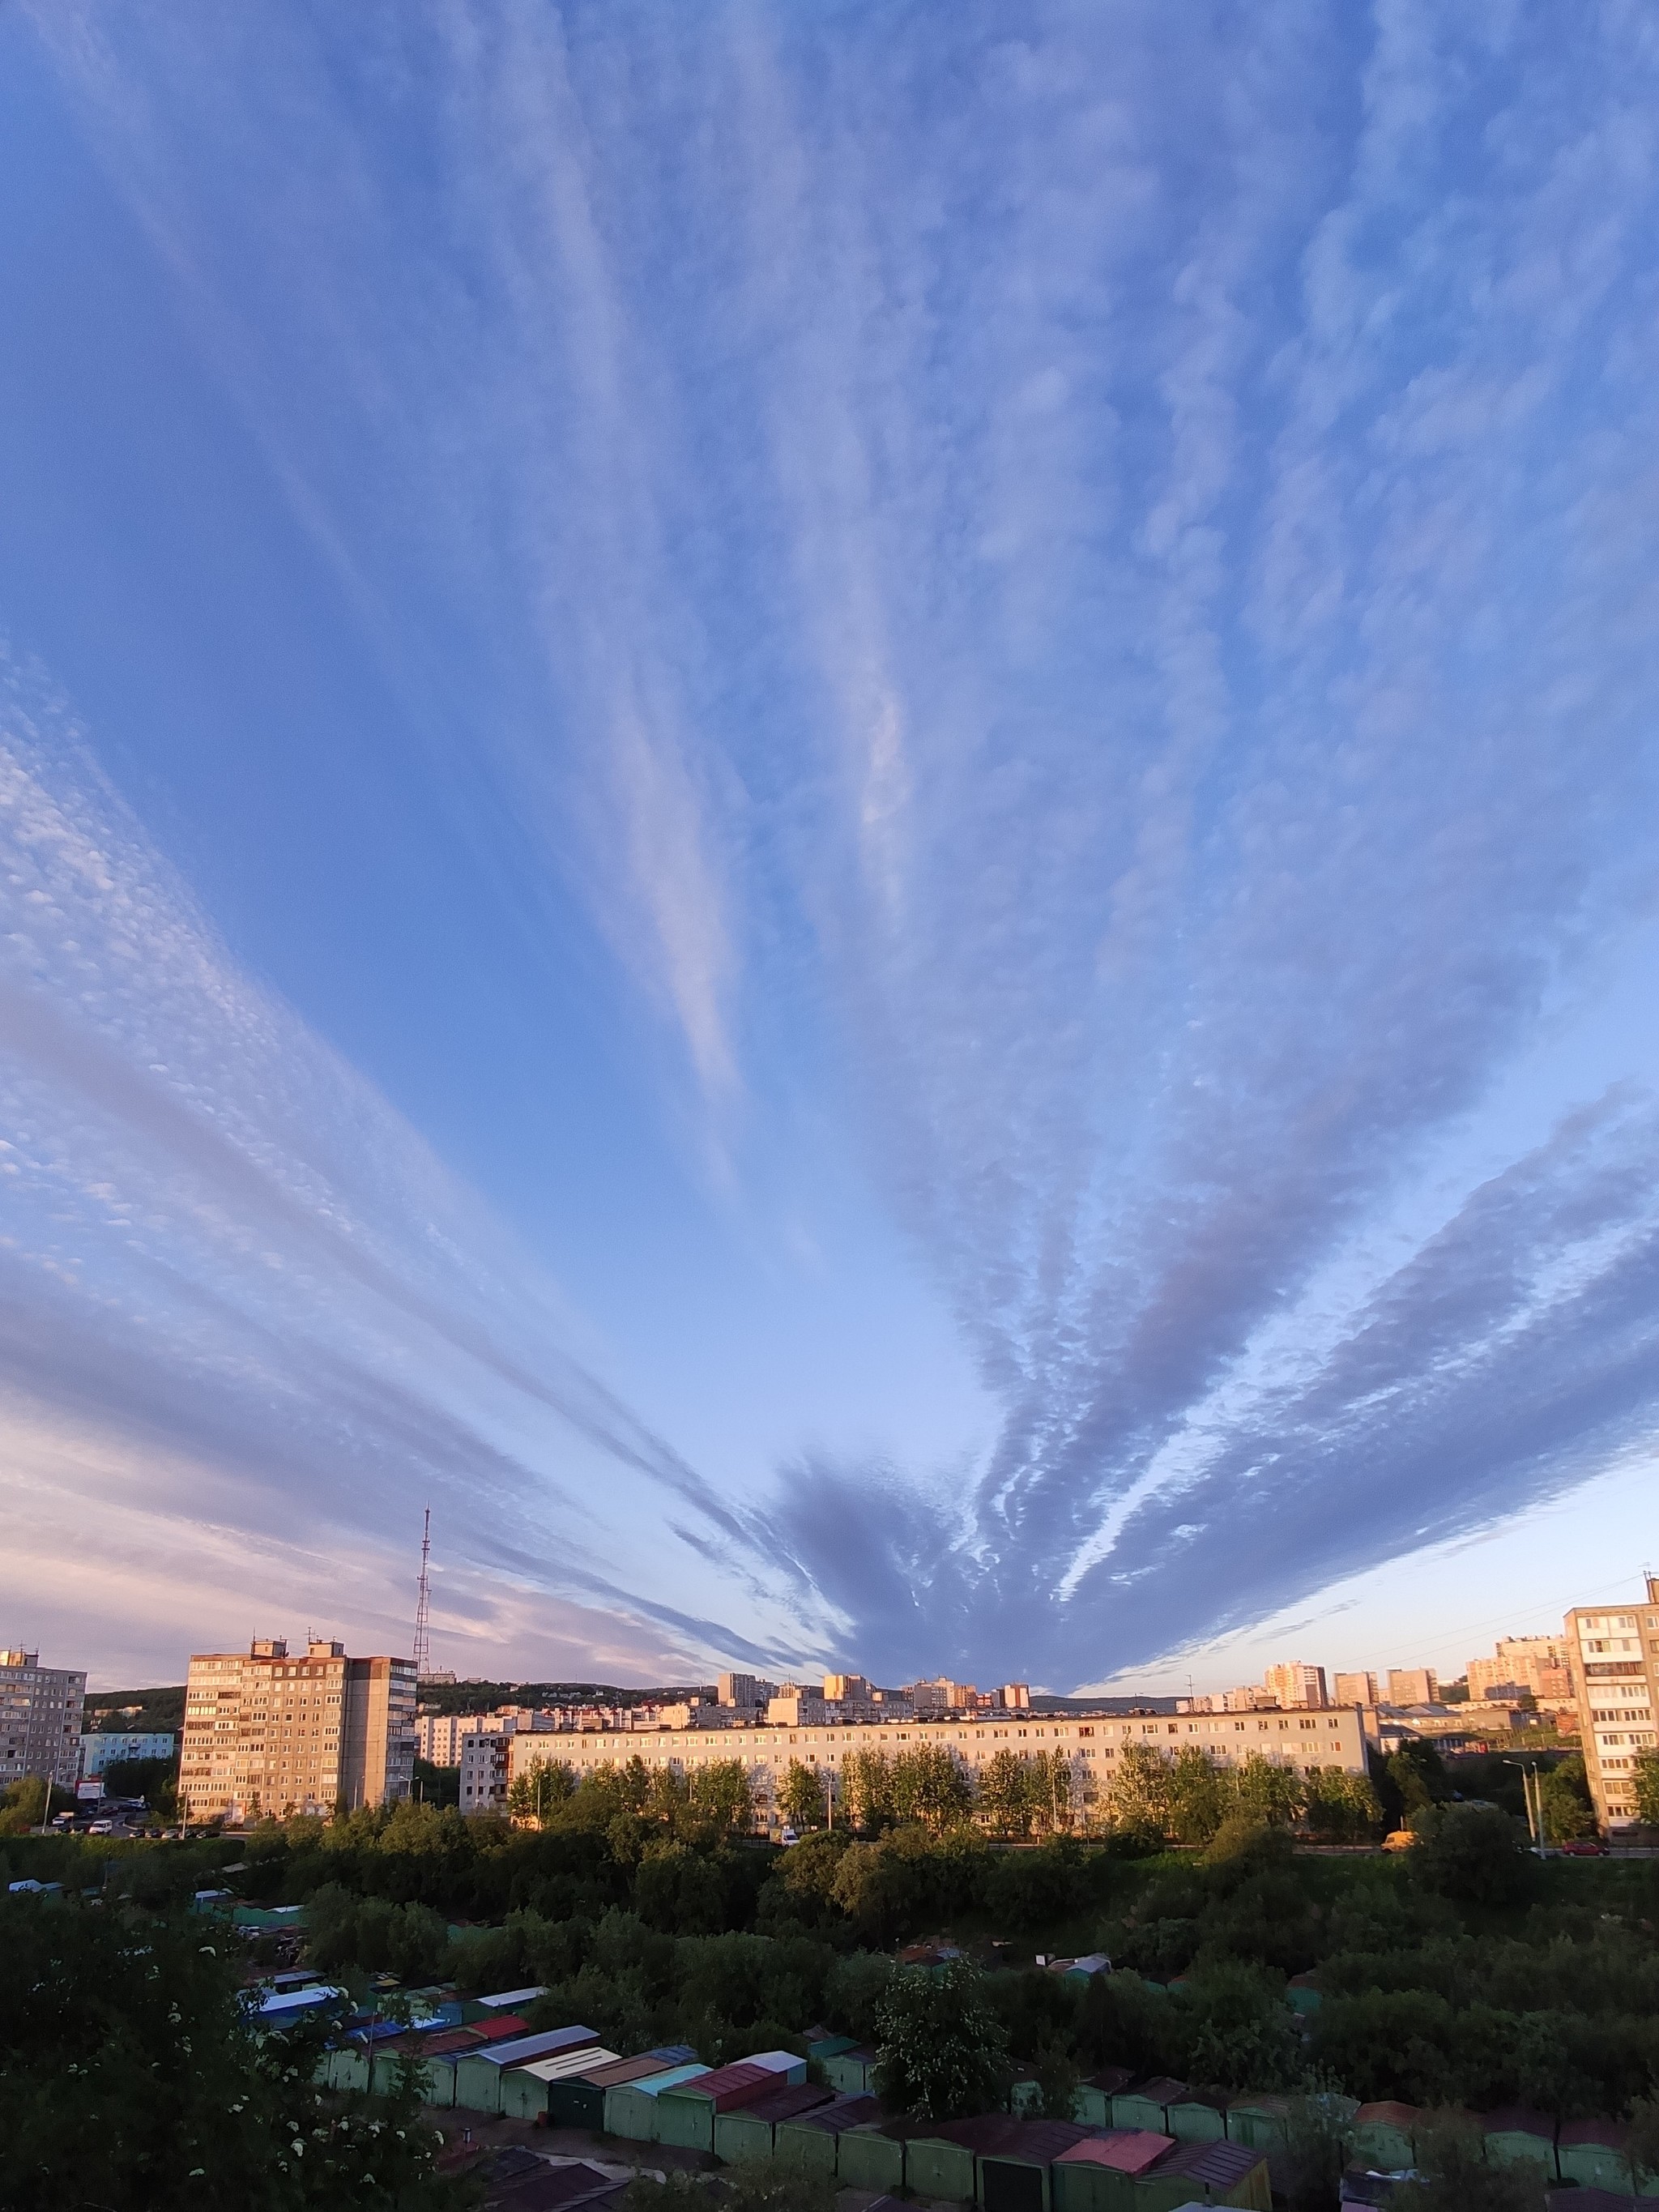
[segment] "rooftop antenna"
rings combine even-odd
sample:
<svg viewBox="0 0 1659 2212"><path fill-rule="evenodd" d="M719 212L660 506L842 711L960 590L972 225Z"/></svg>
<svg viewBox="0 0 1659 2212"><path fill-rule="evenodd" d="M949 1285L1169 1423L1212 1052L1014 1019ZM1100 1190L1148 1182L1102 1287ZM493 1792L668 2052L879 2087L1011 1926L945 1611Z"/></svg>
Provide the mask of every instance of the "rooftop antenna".
<svg viewBox="0 0 1659 2212"><path fill-rule="evenodd" d="M428 1674L429 1668L429 1590L430 1510L428 1505L424 1510L420 1571L413 1650L413 1658L417 1681Z"/></svg>

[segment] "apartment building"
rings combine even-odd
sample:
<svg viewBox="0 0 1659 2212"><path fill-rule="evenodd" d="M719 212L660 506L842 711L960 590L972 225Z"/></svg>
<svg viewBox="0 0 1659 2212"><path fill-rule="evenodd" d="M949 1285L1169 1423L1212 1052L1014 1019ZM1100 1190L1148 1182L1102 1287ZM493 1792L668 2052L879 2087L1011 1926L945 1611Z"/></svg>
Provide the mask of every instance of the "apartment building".
<svg viewBox="0 0 1659 2212"><path fill-rule="evenodd" d="M904 1693L915 1714L973 1711L980 1702L976 1686L942 1677L925 1680L909 1685Z"/></svg>
<svg viewBox="0 0 1659 2212"><path fill-rule="evenodd" d="M580 1780L600 1767L640 1756L647 1767L666 1767L688 1778L713 1762L738 1759L746 1770L758 1814L776 1825L775 1796L793 1760L819 1771L832 1805L839 1795L839 1776L848 1760L864 1750L894 1753L924 1744L945 1747L972 1778L998 1752L1062 1753L1072 1767L1074 1800L1086 1818L1129 1745L1153 1746L1170 1755L1196 1745L1221 1766L1238 1766L1255 1753L1300 1770L1335 1767L1359 1775L1367 1772L1365 1741L1359 1716L1355 1711L1266 1711L1249 1716L1043 1716L1012 1707L980 1718L885 1720L797 1726L760 1724L720 1730L665 1729L652 1736L610 1732L553 1738L517 1735L507 1741L507 1785L539 1760L567 1764Z"/></svg>
<svg viewBox="0 0 1659 2212"><path fill-rule="evenodd" d="M1577 1690L1578 1711L1587 1776L1598 1820L1610 1830L1630 1826L1637 1820L1636 1765L1640 1754L1658 1749L1654 1719L1659 1703L1659 1577L1648 1577L1644 1603L1620 1608L1577 1607L1567 1614L1564 1631Z"/></svg>
<svg viewBox="0 0 1659 2212"><path fill-rule="evenodd" d="M179 1795L186 1820L240 1822L267 1814L329 1813L339 1803L353 1808L403 1799L410 1795L415 1753L416 1671L413 1661L384 1656L351 1658L339 1642L313 1638L301 1654L290 1654L285 1639L253 1640L246 1653L193 1654L189 1665Z"/></svg>
<svg viewBox="0 0 1659 2212"><path fill-rule="evenodd" d="M87 1678L84 1671L40 1668L38 1653L15 1647L0 1649L0 1787L24 1778L43 1778L67 1790L75 1789L78 1777L82 1711Z"/></svg>
<svg viewBox="0 0 1659 2212"><path fill-rule="evenodd" d="M130 1762L173 1759L178 1747L178 1736L173 1732L104 1731L84 1735L79 1741L79 1778L88 1780L100 1778L107 1767Z"/></svg>
<svg viewBox="0 0 1659 2212"><path fill-rule="evenodd" d="M475 1731L459 1739L459 1805L464 1813L501 1808L505 1805L509 1778L509 1745L521 1735L537 1736L546 1747L551 1732L514 1729L485 1733ZM557 1755L548 1750L544 1756Z"/></svg>
<svg viewBox="0 0 1659 2212"><path fill-rule="evenodd" d="M1470 1699L1510 1699L1516 1692L1529 1692L1540 1707L1547 1710L1577 1705L1577 1694L1569 1652L1561 1637L1533 1637L1500 1638L1492 1657L1470 1660L1466 1671Z"/></svg>
<svg viewBox="0 0 1659 2212"><path fill-rule="evenodd" d="M1262 1686L1279 1706L1288 1709L1323 1708L1329 1703L1325 1668L1305 1662L1278 1662L1266 1668Z"/></svg>
<svg viewBox="0 0 1659 2212"><path fill-rule="evenodd" d="M487 1713L441 1714L417 1713L415 1723L416 1757L441 1768L458 1766L462 1763L462 1743L468 1735L510 1735L521 1729L551 1730L558 1724L554 1715L526 1707L501 1707Z"/></svg>
<svg viewBox="0 0 1659 2212"><path fill-rule="evenodd" d="M1432 1668L1389 1670L1386 1703L1395 1705L1435 1705L1440 1702L1437 1673Z"/></svg>
<svg viewBox="0 0 1659 2212"><path fill-rule="evenodd" d="M1335 1705L1356 1705L1372 1709L1382 1702L1378 1678L1375 1672L1337 1672L1334 1678L1332 1701Z"/></svg>
<svg viewBox="0 0 1659 2212"><path fill-rule="evenodd" d="M726 1672L718 1677L717 1698L720 1706L748 1709L763 1709L772 1697L777 1693L777 1684L749 1673Z"/></svg>

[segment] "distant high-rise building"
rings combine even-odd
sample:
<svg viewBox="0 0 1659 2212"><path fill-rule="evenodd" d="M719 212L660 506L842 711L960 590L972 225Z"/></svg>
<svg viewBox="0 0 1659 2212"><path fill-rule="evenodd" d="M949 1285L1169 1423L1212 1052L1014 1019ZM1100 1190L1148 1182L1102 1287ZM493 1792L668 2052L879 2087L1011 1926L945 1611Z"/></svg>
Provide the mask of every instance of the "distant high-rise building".
<svg viewBox="0 0 1659 2212"><path fill-rule="evenodd" d="M340 1643L313 1638L302 1656L290 1656L284 1639L259 1639L244 1654L194 1654L190 1660L179 1792L186 1819L243 1820L262 1814L378 1804L409 1796L416 1747L414 1661L391 1657L349 1658Z"/></svg>
<svg viewBox="0 0 1659 2212"><path fill-rule="evenodd" d="M1324 1668L1308 1662L1279 1662L1266 1668L1263 1686L1283 1709L1323 1708L1328 1703Z"/></svg>
<svg viewBox="0 0 1659 2212"><path fill-rule="evenodd" d="M1028 1683L1003 1684L999 1693L1002 1707L1012 1710L1029 1710L1030 1704L1030 1693Z"/></svg>
<svg viewBox="0 0 1659 2212"><path fill-rule="evenodd" d="M825 1702L868 1704L871 1700L871 1686L867 1679L860 1674L835 1673L825 1674L823 1679L822 1695Z"/></svg>
<svg viewBox="0 0 1659 2212"><path fill-rule="evenodd" d="M82 1718L87 1677L85 1672L40 1668L38 1653L18 1648L0 1648L0 1786L27 1778L40 1778L72 1791L78 1778Z"/></svg>
<svg viewBox="0 0 1659 2212"><path fill-rule="evenodd" d="M974 1708L978 1694L975 1685L954 1682L948 1678L933 1678L908 1685L904 1693L916 1714L950 1711L965 1711Z"/></svg>
<svg viewBox="0 0 1659 2212"><path fill-rule="evenodd" d="M1470 1660L1467 1671L1470 1699L1488 1699L1516 1690L1529 1691L1540 1706L1562 1708L1576 1703L1576 1690L1568 1649L1560 1637L1535 1636L1498 1639L1493 1657Z"/></svg>
<svg viewBox="0 0 1659 2212"><path fill-rule="evenodd" d="M1337 1672L1334 1679L1332 1701L1335 1705L1374 1707L1381 1701L1377 1675L1373 1672Z"/></svg>
<svg viewBox="0 0 1659 2212"><path fill-rule="evenodd" d="M1438 1679L1434 1668L1389 1669L1388 1678L1388 1702L1396 1705L1433 1704L1438 1701Z"/></svg>
<svg viewBox="0 0 1659 2212"><path fill-rule="evenodd" d="M1644 1605L1620 1609L1577 1607L1566 1616L1565 1635L1578 1687L1578 1710L1587 1778L1598 1820L1610 1828L1629 1827L1637 1819L1635 1783L1638 1758L1659 1747L1654 1716L1659 1710L1659 1577L1648 1577Z"/></svg>
<svg viewBox="0 0 1659 2212"><path fill-rule="evenodd" d="M723 1706L749 1709L764 1706L777 1692L777 1686L762 1677L745 1673L724 1673L718 1677L717 1702Z"/></svg>
<svg viewBox="0 0 1659 2212"><path fill-rule="evenodd" d="M1277 1702L1272 1692L1264 1687L1254 1685L1245 1685L1224 1691L1220 1695L1219 1710L1225 1712L1250 1712L1274 1706Z"/></svg>

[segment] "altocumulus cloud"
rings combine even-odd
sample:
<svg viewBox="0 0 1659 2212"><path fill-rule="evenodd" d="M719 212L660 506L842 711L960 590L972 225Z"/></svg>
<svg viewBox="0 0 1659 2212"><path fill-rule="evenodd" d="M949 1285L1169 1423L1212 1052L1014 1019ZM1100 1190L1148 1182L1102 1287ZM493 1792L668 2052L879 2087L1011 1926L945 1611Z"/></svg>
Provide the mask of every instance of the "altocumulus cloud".
<svg viewBox="0 0 1659 2212"><path fill-rule="evenodd" d="M723 1503L582 1385L556 1394L647 1479L678 1488L717 1553L780 1561L809 1645L830 1632L878 1666L1017 1664L1064 1682L1272 1608L1352 1565L1545 1495L1649 1432L1653 1412L1652 1104L1638 1089L1563 1091L1554 1128L1424 1197L1425 1161L1478 1121L1496 1081L1644 917L1655 889L1656 167L1659 66L1652 24L1630 7L1159 8L472 9L456 3L322 16L99 8L39 15L115 174L176 268L247 418L377 634L418 664L421 609L488 639L496 690L466 726L468 771L513 809L678 1035L716 1142L741 1156L742 1098L815 1077L779 1006L810 994L861 1112L872 1170L953 1313L1004 1418L972 1475L904 1495L902 1471L811 1462L785 1469L770 1504ZM263 1317L292 1327L325 1273L380 1300L373 1237L277 1239L283 1269L216 1244L215 1279L260 1282ZM490 1359L521 1398L536 1358L488 1336L443 1357ZM1401 1207L1413 1249L1379 1258Z"/></svg>

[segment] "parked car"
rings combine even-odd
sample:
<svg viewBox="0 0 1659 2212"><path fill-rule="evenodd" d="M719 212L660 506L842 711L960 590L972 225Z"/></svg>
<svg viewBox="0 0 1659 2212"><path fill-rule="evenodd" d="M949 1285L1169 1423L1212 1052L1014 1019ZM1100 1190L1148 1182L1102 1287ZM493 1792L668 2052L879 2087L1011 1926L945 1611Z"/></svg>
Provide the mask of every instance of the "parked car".
<svg viewBox="0 0 1659 2212"><path fill-rule="evenodd" d="M1599 1840L1586 1838L1568 1839L1556 1847L1559 1855L1579 1857L1594 1857L1606 1855L1606 1846Z"/></svg>

